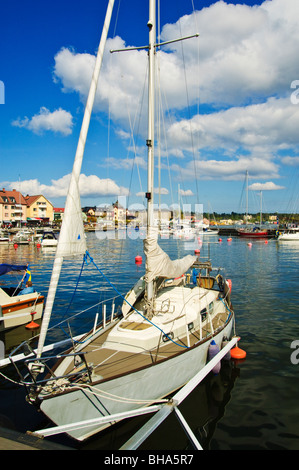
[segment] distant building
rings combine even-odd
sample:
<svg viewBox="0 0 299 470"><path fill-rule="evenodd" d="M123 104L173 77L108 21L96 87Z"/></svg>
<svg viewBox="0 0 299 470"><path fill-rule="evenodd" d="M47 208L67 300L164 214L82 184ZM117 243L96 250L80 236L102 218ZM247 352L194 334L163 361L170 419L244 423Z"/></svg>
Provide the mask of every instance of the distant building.
<svg viewBox="0 0 299 470"><path fill-rule="evenodd" d="M27 206L27 219L30 223L30 221L40 221L40 223L46 223L54 221L54 210L53 206L50 201L48 201L45 197L41 195L31 196L27 195L24 199L25 199Z"/></svg>
<svg viewBox="0 0 299 470"><path fill-rule="evenodd" d="M22 223L26 223L27 211L27 204L25 199L20 192L14 189L11 191L6 190L3 188L0 192L0 220L1 224L21 225Z"/></svg>
<svg viewBox="0 0 299 470"><path fill-rule="evenodd" d="M54 222L61 222L63 217L64 212L64 208L53 208Z"/></svg>

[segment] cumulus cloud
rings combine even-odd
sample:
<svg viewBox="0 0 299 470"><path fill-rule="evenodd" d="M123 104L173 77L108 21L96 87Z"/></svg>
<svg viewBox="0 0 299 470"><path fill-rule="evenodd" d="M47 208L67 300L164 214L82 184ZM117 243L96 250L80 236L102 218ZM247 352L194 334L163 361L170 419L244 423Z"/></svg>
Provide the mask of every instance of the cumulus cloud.
<svg viewBox="0 0 299 470"><path fill-rule="evenodd" d="M287 157L283 157L282 160L283 163L288 166L299 166L299 156L285 156Z"/></svg>
<svg viewBox="0 0 299 470"><path fill-rule="evenodd" d="M138 157L136 156L135 158L131 158L119 159L114 157L110 157L106 159L106 163L109 164L109 168L117 169L122 170L130 170L135 165L141 168L147 168L147 162L142 157Z"/></svg>
<svg viewBox="0 0 299 470"><path fill-rule="evenodd" d="M187 72L189 79L188 68L194 66L194 60L199 54L198 83L201 102L206 103L235 105L244 104L278 94L285 94L292 81L298 77L297 52L297 46L299 39L298 19L299 11L299 4L297 0L274 0L266 1L259 6L252 6L228 3L220 1L191 15L187 15L179 19L177 23L165 25L162 31L162 40L169 40L199 30L199 46L193 41L184 41L183 46ZM182 47L178 42L167 46L178 56ZM196 90L196 83L191 80L189 84L193 85L193 97Z"/></svg>
<svg viewBox="0 0 299 470"><path fill-rule="evenodd" d="M170 155L174 163L176 158L185 159L185 169L180 162L181 174L191 178L193 164L190 160L190 153L200 152L200 164L196 162L196 175L201 178L242 179L246 170L260 178L278 178L280 170L277 157L279 151L289 149L298 153L298 128L299 124L298 107L291 103L291 84L299 76L298 61L299 26L299 0L271 0L255 6L228 3L220 1L190 15L185 15L173 24L167 24L162 28L161 39L165 41L199 32L199 37L166 46L159 52L159 80L164 104L172 120L164 123L167 142L161 156ZM147 77L147 52L142 50L110 54L110 49L120 49L128 46L122 38L108 39L95 101L95 111L107 112L109 102L109 113L113 120L119 124L118 135L128 137L138 117L138 128L146 130L146 100L142 109L142 103ZM53 76L64 92L77 92L82 102L86 100L95 59L94 55L64 48L56 53ZM182 119L181 114L189 105L210 105L209 111L204 114L197 113L192 119ZM117 168L130 169L131 161L114 159L110 161ZM279 164L296 165L296 156L289 159L280 159ZM140 156L139 166L144 169L144 161ZM185 76L188 84L188 95L186 89Z"/></svg>
<svg viewBox="0 0 299 470"><path fill-rule="evenodd" d="M258 157L249 158L244 156L231 160L208 160L206 161L198 160L190 162L183 168L175 163L170 167L185 180L194 180L194 175L203 180L234 180L236 181L244 179L244 176L247 170L252 177L257 177L263 179L271 177L274 178L278 178L279 174L279 169L278 165L268 160L264 160Z"/></svg>
<svg viewBox="0 0 299 470"><path fill-rule="evenodd" d="M50 185L46 185L41 183L36 179L25 180L16 182L6 183L6 187L16 188L23 194L37 195L41 194L50 199L53 198L57 198L66 197L71 176L70 173L56 180L52 180ZM79 182L79 190L82 198L89 197L115 196L128 195L129 193L127 188L117 185L116 182L109 178L101 179L95 175L89 175L81 174Z"/></svg>
<svg viewBox="0 0 299 470"><path fill-rule="evenodd" d="M291 104L290 100L286 98L279 99L273 98L269 98L265 103L250 105L242 107L235 107L210 114L198 115L194 116L191 120L184 119L176 122L169 127L168 131L168 135L172 142L178 145L182 144L186 150L191 151L191 144L195 145L199 148L203 148L207 147L214 148L225 147L234 151L241 146L245 149L252 151L257 148L270 149L275 151L281 148L298 146L298 135L299 115L298 108ZM193 141L191 140L190 129L192 130Z"/></svg>
<svg viewBox="0 0 299 470"><path fill-rule="evenodd" d="M62 134L66 136L71 134L73 125L72 115L68 112L60 108L52 112L50 112L46 107L41 107L39 113L31 117L30 120L27 116L23 119L18 119L12 122L12 125L17 127L24 128L32 131L37 134L41 134L45 131L51 131Z"/></svg>
<svg viewBox="0 0 299 470"><path fill-rule="evenodd" d="M180 189L179 192L180 195L183 196L193 196L194 194L191 189L183 190L185 189Z"/></svg>
<svg viewBox="0 0 299 470"><path fill-rule="evenodd" d="M248 186L248 189L255 191L280 190L285 188L282 186L276 185L275 183L271 182L268 182L264 183L254 183Z"/></svg>

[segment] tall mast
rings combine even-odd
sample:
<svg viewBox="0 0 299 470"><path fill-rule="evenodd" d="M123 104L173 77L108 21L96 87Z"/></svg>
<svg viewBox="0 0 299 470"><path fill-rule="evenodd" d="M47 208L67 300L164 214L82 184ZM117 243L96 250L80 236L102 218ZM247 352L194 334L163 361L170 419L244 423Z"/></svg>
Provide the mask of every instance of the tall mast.
<svg viewBox="0 0 299 470"><path fill-rule="evenodd" d="M147 195L147 234L149 237L149 232L153 229L154 221L153 207L154 201L154 147L155 142L154 131L154 114L155 110L154 106L155 98L155 58L156 36L156 0L150 0L149 5L149 19L148 23L149 33L149 41L148 58L149 62L148 85L148 137L147 141L148 153L148 170ZM149 281L146 286L147 298L150 301L153 297L153 281Z"/></svg>
<svg viewBox="0 0 299 470"><path fill-rule="evenodd" d="M246 171L246 226L248 222L248 171Z"/></svg>

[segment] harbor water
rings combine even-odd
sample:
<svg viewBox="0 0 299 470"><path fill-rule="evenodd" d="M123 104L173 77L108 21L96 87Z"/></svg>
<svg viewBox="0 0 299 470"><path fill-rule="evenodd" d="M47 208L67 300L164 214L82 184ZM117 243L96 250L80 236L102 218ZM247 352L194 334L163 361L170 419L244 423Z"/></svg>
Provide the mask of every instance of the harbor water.
<svg viewBox="0 0 299 470"><path fill-rule="evenodd" d="M263 239L250 241L236 237L223 237L219 242L217 236L206 236L199 251L202 260L210 258L213 266L224 268L225 276L232 280L232 300L236 316L236 333L241 337L239 345L248 354L243 362L224 362L218 375L209 375L188 397L180 406L180 410L204 449L221 450L299 450L299 410L298 401L299 367L296 351L299 347L298 309L299 277L298 273L299 243L279 243L274 239L267 240ZM82 260L67 260L60 281L53 312L52 325L69 315L73 315L81 309L85 310L83 317L78 317L72 326L72 335L92 329L93 317L90 307L96 304L100 314L103 301L119 294L125 294L144 273L143 237L139 231L118 238L108 233L100 235L93 232L87 234L88 250L91 256L77 285L81 269ZM11 365L1 370L0 426L22 432L39 430L49 425L46 418L25 400L26 392L17 382L17 373ZM34 288L46 296L51 274L55 252L52 248L42 249L33 245L15 246L0 246L0 263L29 264ZM79 444L61 435L51 439L74 448L108 450L119 449L149 418L139 417L114 426L87 442ZM142 445L140 449L153 450L184 450L192 448L176 417L173 413ZM177 256L193 253L195 244L188 240L170 238L160 239L160 244L173 260ZM22 326L0 336L8 352L28 337L37 334ZM66 327L50 330L49 342L63 339L68 332ZM142 256L143 261L141 265L134 264L136 255Z"/></svg>

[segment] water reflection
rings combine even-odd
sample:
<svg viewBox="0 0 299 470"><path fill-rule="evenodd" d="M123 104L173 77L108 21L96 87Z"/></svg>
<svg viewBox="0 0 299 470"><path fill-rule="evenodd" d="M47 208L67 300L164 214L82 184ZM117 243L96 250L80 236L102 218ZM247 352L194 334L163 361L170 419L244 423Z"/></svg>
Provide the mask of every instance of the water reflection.
<svg viewBox="0 0 299 470"><path fill-rule="evenodd" d="M213 265L225 268L225 273L232 281L232 295L236 318L237 332L241 337L241 346L248 354L245 362L227 371L224 367L219 377L208 377L179 408L205 448L219 449L274 448L299 449L297 391L299 367L290 362L291 342L299 338L298 321L298 264L299 244L278 242L272 239L266 244L262 241L254 240L249 248L247 241L234 237L230 243L223 236L221 243L204 241L200 253L200 259L211 258ZM83 260L67 260L59 284L59 289L53 312L53 323L57 323L67 312L73 315L81 309L86 309L84 321L76 319L73 332L92 327L93 312L87 308L94 306L94 310L101 312L100 302L115 295L112 284L123 294L144 274L144 258L141 266L135 266L135 255L143 255L143 241L140 237L135 239L98 239L94 232L87 235L88 248L96 264L109 279L110 283L89 263L77 287L76 300L69 308ZM20 264L30 263L34 287L46 296L49 284L55 252L44 251L32 246L0 247L0 262ZM2 404L0 408L0 414L15 423L18 430L37 429L42 427L32 407L26 404L23 392L3 393L8 386L6 381L1 380ZM189 443L175 416L171 416L144 445L149 449L183 449L188 447ZM139 418L114 427L99 438L85 444L86 448L114 449L126 441L148 418ZM172 258L190 253L183 240L161 239L160 244ZM22 332L8 332L6 340L8 349L23 336L29 336L36 332L29 332L22 327ZM60 329L50 334L50 341L64 337L64 332ZM8 387L15 390L13 384Z"/></svg>

